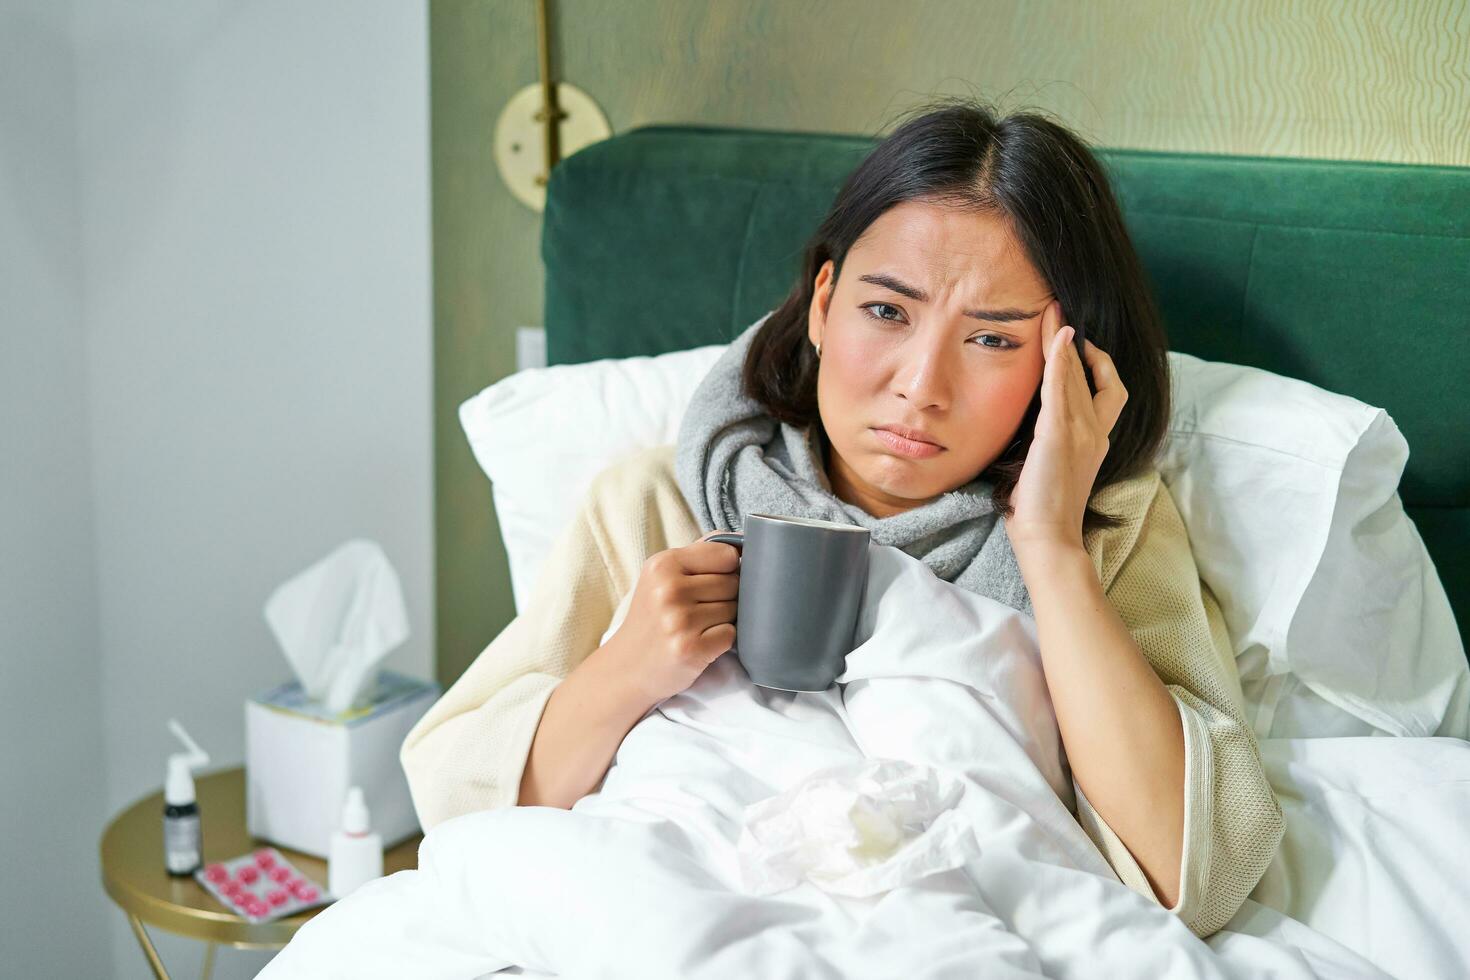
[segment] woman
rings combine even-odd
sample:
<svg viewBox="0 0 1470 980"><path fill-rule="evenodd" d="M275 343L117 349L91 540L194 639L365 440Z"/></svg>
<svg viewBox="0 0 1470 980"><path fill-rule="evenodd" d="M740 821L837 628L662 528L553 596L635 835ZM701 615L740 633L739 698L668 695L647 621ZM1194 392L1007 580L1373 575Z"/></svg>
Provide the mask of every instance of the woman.
<svg viewBox="0 0 1470 980"><path fill-rule="evenodd" d="M1230 642L1214 599L1200 582L1177 511L1152 464L1170 413L1165 335L1106 177L1090 151L1064 127L1033 114L998 117L981 105L955 101L921 111L884 140L848 179L807 249L801 276L784 304L738 338L695 393L676 446L643 453L602 473L547 564L535 597L409 735L401 756L426 827L459 813L511 805L570 806L599 785L626 733L658 702L688 688L735 641L736 549L700 537L762 509L868 526L876 542L900 547L961 588L992 596L1034 616L1045 674L1077 792L1076 816L1124 883L1178 914L1197 935L1209 936L1233 916L1276 852L1284 826L1242 709Z"/></svg>

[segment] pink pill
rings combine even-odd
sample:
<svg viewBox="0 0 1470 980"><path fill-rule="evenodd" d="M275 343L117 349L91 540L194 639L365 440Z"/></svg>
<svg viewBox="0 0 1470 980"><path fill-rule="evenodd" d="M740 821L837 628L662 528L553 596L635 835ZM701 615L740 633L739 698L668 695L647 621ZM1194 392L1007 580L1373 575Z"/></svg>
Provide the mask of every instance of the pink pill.
<svg viewBox="0 0 1470 980"><path fill-rule="evenodd" d="M289 898L288 893L283 889L275 889L268 893L267 900L271 906L278 907L285 904Z"/></svg>
<svg viewBox="0 0 1470 980"><path fill-rule="evenodd" d="M232 897L241 893L242 889L239 883L231 879L228 879L218 884L219 891L228 897Z"/></svg>
<svg viewBox="0 0 1470 980"><path fill-rule="evenodd" d="M249 865L244 865L237 872L237 878L241 881L248 884L254 883L259 877L260 872L257 868Z"/></svg>
<svg viewBox="0 0 1470 980"><path fill-rule="evenodd" d="M235 906L243 908L247 907L253 900L252 896L242 893L238 893L231 896L231 901Z"/></svg>
<svg viewBox="0 0 1470 980"><path fill-rule="evenodd" d="M266 903L258 899L252 899L246 907L249 914L257 916L266 914L269 910Z"/></svg>
<svg viewBox="0 0 1470 980"><path fill-rule="evenodd" d="M267 849L261 849L254 852L254 858L257 865L264 869L268 869L272 867L276 864L276 859L273 853Z"/></svg>
<svg viewBox="0 0 1470 980"><path fill-rule="evenodd" d="M205 875L208 880L218 883L229 879L229 873L222 864L214 863L206 867Z"/></svg>
<svg viewBox="0 0 1470 980"><path fill-rule="evenodd" d="M315 900L319 894L317 889L303 883L292 890L298 899L309 902Z"/></svg>
<svg viewBox="0 0 1470 980"><path fill-rule="evenodd" d="M290 869L283 866L277 866L269 871L269 877L274 881L278 883L286 882L291 876Z"/></svg>

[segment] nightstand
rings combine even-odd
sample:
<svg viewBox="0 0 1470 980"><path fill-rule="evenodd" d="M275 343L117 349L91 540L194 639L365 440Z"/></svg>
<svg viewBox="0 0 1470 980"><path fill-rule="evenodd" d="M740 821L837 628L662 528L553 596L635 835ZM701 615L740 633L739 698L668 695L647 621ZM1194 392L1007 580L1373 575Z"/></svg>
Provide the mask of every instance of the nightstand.
<svg viewBox="0 0 1470 980"><path fill-rule="evenodd" d="M162 851L163 794L159 791L133 804L112 820L103 833L100 845L102 881L107 894L124 912L156 977L167 980L168 974L144 926L149 926L207 942L203 975L210 974L217 945L240 948L280 948L288 942L300 926L322 909L317 908L265 923L251 923L219 903L191 877L174 877L165 872ZM246 830L244 769L238 767L196 777L196 791L201 817L205 862L229 859L268 843L251 838ZM421 835L415 835L384 853L384 875L415 867ZM278 848L295 866L324 887L327 881L326 861L284 848Z"/></svg>

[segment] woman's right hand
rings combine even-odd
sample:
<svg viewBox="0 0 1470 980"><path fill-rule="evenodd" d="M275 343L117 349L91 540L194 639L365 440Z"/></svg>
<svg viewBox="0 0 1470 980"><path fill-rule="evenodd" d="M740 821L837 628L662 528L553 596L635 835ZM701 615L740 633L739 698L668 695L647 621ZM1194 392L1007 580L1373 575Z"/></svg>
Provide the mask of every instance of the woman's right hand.
<svg viewBox="0 0 1470 980"><path fill-rule="evenodd" d="M644 561L625 620L606 645L616 647L630 674L629 679L647 698L650 706L687 689L713 661L734 646L740 552L733 545L701 539L688 545L659 552Z"/></svg>

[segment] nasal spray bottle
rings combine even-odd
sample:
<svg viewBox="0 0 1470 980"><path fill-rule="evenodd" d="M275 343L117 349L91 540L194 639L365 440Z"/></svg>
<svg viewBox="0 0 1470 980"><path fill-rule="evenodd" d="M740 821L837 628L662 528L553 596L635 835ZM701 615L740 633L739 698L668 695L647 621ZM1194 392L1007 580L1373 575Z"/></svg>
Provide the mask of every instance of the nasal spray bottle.
<svg viewBox="0 0 1470 980"><path fill-rule="evenodd" d="M351 786L345 801L340 830L332 835L330 842L328 871L330 891L334 898L342 898L370 880L383 876L383 849L380 835L370 831L369 814L361 787Z"/></svg>
<svg viewBox="0 0 1470 980"><path fill-rule="evenodd" d="M202 864L202 832L192 770L209 763L209 757L190 737L177 720L169 719L168 728L183 744L187 751L170 755L167 769L163 826L164 859L167 873L177 876L192 875Z"/></svg>

